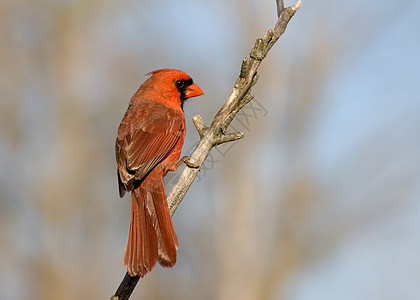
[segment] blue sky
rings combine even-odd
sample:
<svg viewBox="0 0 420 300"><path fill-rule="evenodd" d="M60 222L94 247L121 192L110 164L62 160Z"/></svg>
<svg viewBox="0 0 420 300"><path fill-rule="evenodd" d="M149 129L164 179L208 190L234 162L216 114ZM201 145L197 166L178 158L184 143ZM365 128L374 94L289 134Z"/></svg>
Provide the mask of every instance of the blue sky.
<svg viewBox="0 0 420 300"><path fill-rule="evenodd" d="M315 139L317 147L316 156L317 168L324 176L323 182L351 186L351 181L341 182L347 178L334 179L337 174L337 166L342 165L342 172L349 168L360 172L361 179L352 178L355 190L345 197L352 202L345 205L341 209L355 209L354 205L361 207L368 204L370 198L364 198L361 187L367 196L375 180L397 186L401 177L412 184L401 190L401 198L395 193L396 200L401 204L387 217L372 224L363 231L351 237L327 260L320 261L290 286L287 299L420 299L420 289L418 283L420 263L417 252L420 248L420 236L418 230L420 226L420 160L419 156L420 100L420 35L419 2L406 2L408 9L394 18L388 17L389 23L380 28L372 41L367 41L366 45L342 63L330 79L326 92L326 101ZM385 165L377 168L381 173L369 173L365 164L374 161L377 156L383 156ZM371 147L369 155L361 160L359 154ZM372 1L371 5L386 6L383 1ZM370 174L366 179L363 175L364 171ZM398 176L393 179L386 176Z"/></svg>

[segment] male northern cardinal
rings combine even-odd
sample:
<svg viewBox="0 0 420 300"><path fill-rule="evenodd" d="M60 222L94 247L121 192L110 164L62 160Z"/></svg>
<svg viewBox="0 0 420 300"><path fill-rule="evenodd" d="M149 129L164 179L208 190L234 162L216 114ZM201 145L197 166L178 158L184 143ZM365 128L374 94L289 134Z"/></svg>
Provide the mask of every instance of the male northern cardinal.
<svg viewBox="0 0 420 300"><path fill-rule="evenodd" d="M166 198L163 178L168 172L176 170L185 136L185 120L183 110L183 103L188 98L204 95L202 91L187 74L178 70L162 69L146 74L152 76L145 81L131 99L127 110L120 124L116 141L116 156L120 198L124 196L125 192L131 192L131 220L127 244L123 260L123 264L127 266L127 271L130 276L143 276L152 270L157 261L163 266L170 267L176 263L176 251L180 245L174 230Z"/></svg>

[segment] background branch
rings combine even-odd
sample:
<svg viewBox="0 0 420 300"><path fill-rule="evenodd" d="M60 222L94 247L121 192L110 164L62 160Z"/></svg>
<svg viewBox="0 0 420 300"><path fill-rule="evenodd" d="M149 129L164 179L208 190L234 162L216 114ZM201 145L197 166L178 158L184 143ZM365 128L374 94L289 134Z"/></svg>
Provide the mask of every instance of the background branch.
<svg viewBox="0 0 420 300"><path fill-rule="evenodd" d="M267 31L264 37L257 39L254 46L251 50L248 58L243 59L239 76L235 83L230 95L226 102L216 115L210 127L207 127L199 114L193 118L194 124L200 136L200 140L189 160L190 164L199 168L194 168L186 166L177 182L171 191L167 199L171 215L173 215L198 173L205 160L214 146L231 141L239 140L245 135L241 132L229 133L226 132L228 127L241 108L251 101L254 97L251 93L251 89L255 85L259 78L257 71L262 61L266 56L268 52L284 32L288 23L301 5L301 0L297 1L292 7L284 8L284 0L276 0L278 19L274 28ZM114 296L110 300L125 300L129 298L136 285L140 278L138 276L130 277L127 272Z"/></svg>

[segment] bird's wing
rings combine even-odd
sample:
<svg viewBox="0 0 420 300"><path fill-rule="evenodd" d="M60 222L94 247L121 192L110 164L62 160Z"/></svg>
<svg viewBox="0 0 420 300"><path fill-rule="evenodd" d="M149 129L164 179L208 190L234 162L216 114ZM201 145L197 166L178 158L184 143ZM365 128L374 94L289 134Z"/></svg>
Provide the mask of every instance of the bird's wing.
<svg viewBox="0 0 420 300"><path fill-rule="evenodd" d="M127 169L132 172L135 172L135 179L140 180L159 163L167 157L175 146L182 135L184 131L183 123L181 118L166 118L164 119L156 119L152 124L148 124L135 131L132 137L127 153Z"/></svg>
<svg viewBox="0 0 420 300"><path fill-rule="evenodd" d="M159 163L169 155L185 131L183 118L180 114L172 109L159 105L158 108L149 109L143 106L140 112L136 113L137 117L133 122L118 138L116 144L118 171L120 185L120 195L124 195L124 190L121 190L124 186L126 190L131 190L133 180L141 180Z"/></svg>

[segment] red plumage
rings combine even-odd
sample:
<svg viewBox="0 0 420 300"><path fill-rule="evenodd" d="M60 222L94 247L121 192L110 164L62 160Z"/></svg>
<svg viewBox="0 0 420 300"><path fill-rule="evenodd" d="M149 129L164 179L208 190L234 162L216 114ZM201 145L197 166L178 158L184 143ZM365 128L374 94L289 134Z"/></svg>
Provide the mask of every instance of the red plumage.
<svg viewBox="0 0 420 300"><path fill-rule="evenodd" d="M174 230L167 202L163 179L167 172L176 170L185 136L185 121L182 106L185 99L202 95L203 93L187 74L178 70L164 69L150 72L151 77L145 81L131 99L129 106L120 124L116 141L116 155L120 197L124 196L126 191L131 192L132 206L131 219L127 245L122 263L127 266L127 272L132 276L138 275L142 277L153 269L157 261L163 266L173 266L176 262L176 251L179 246L178 240Z"/></svg>

